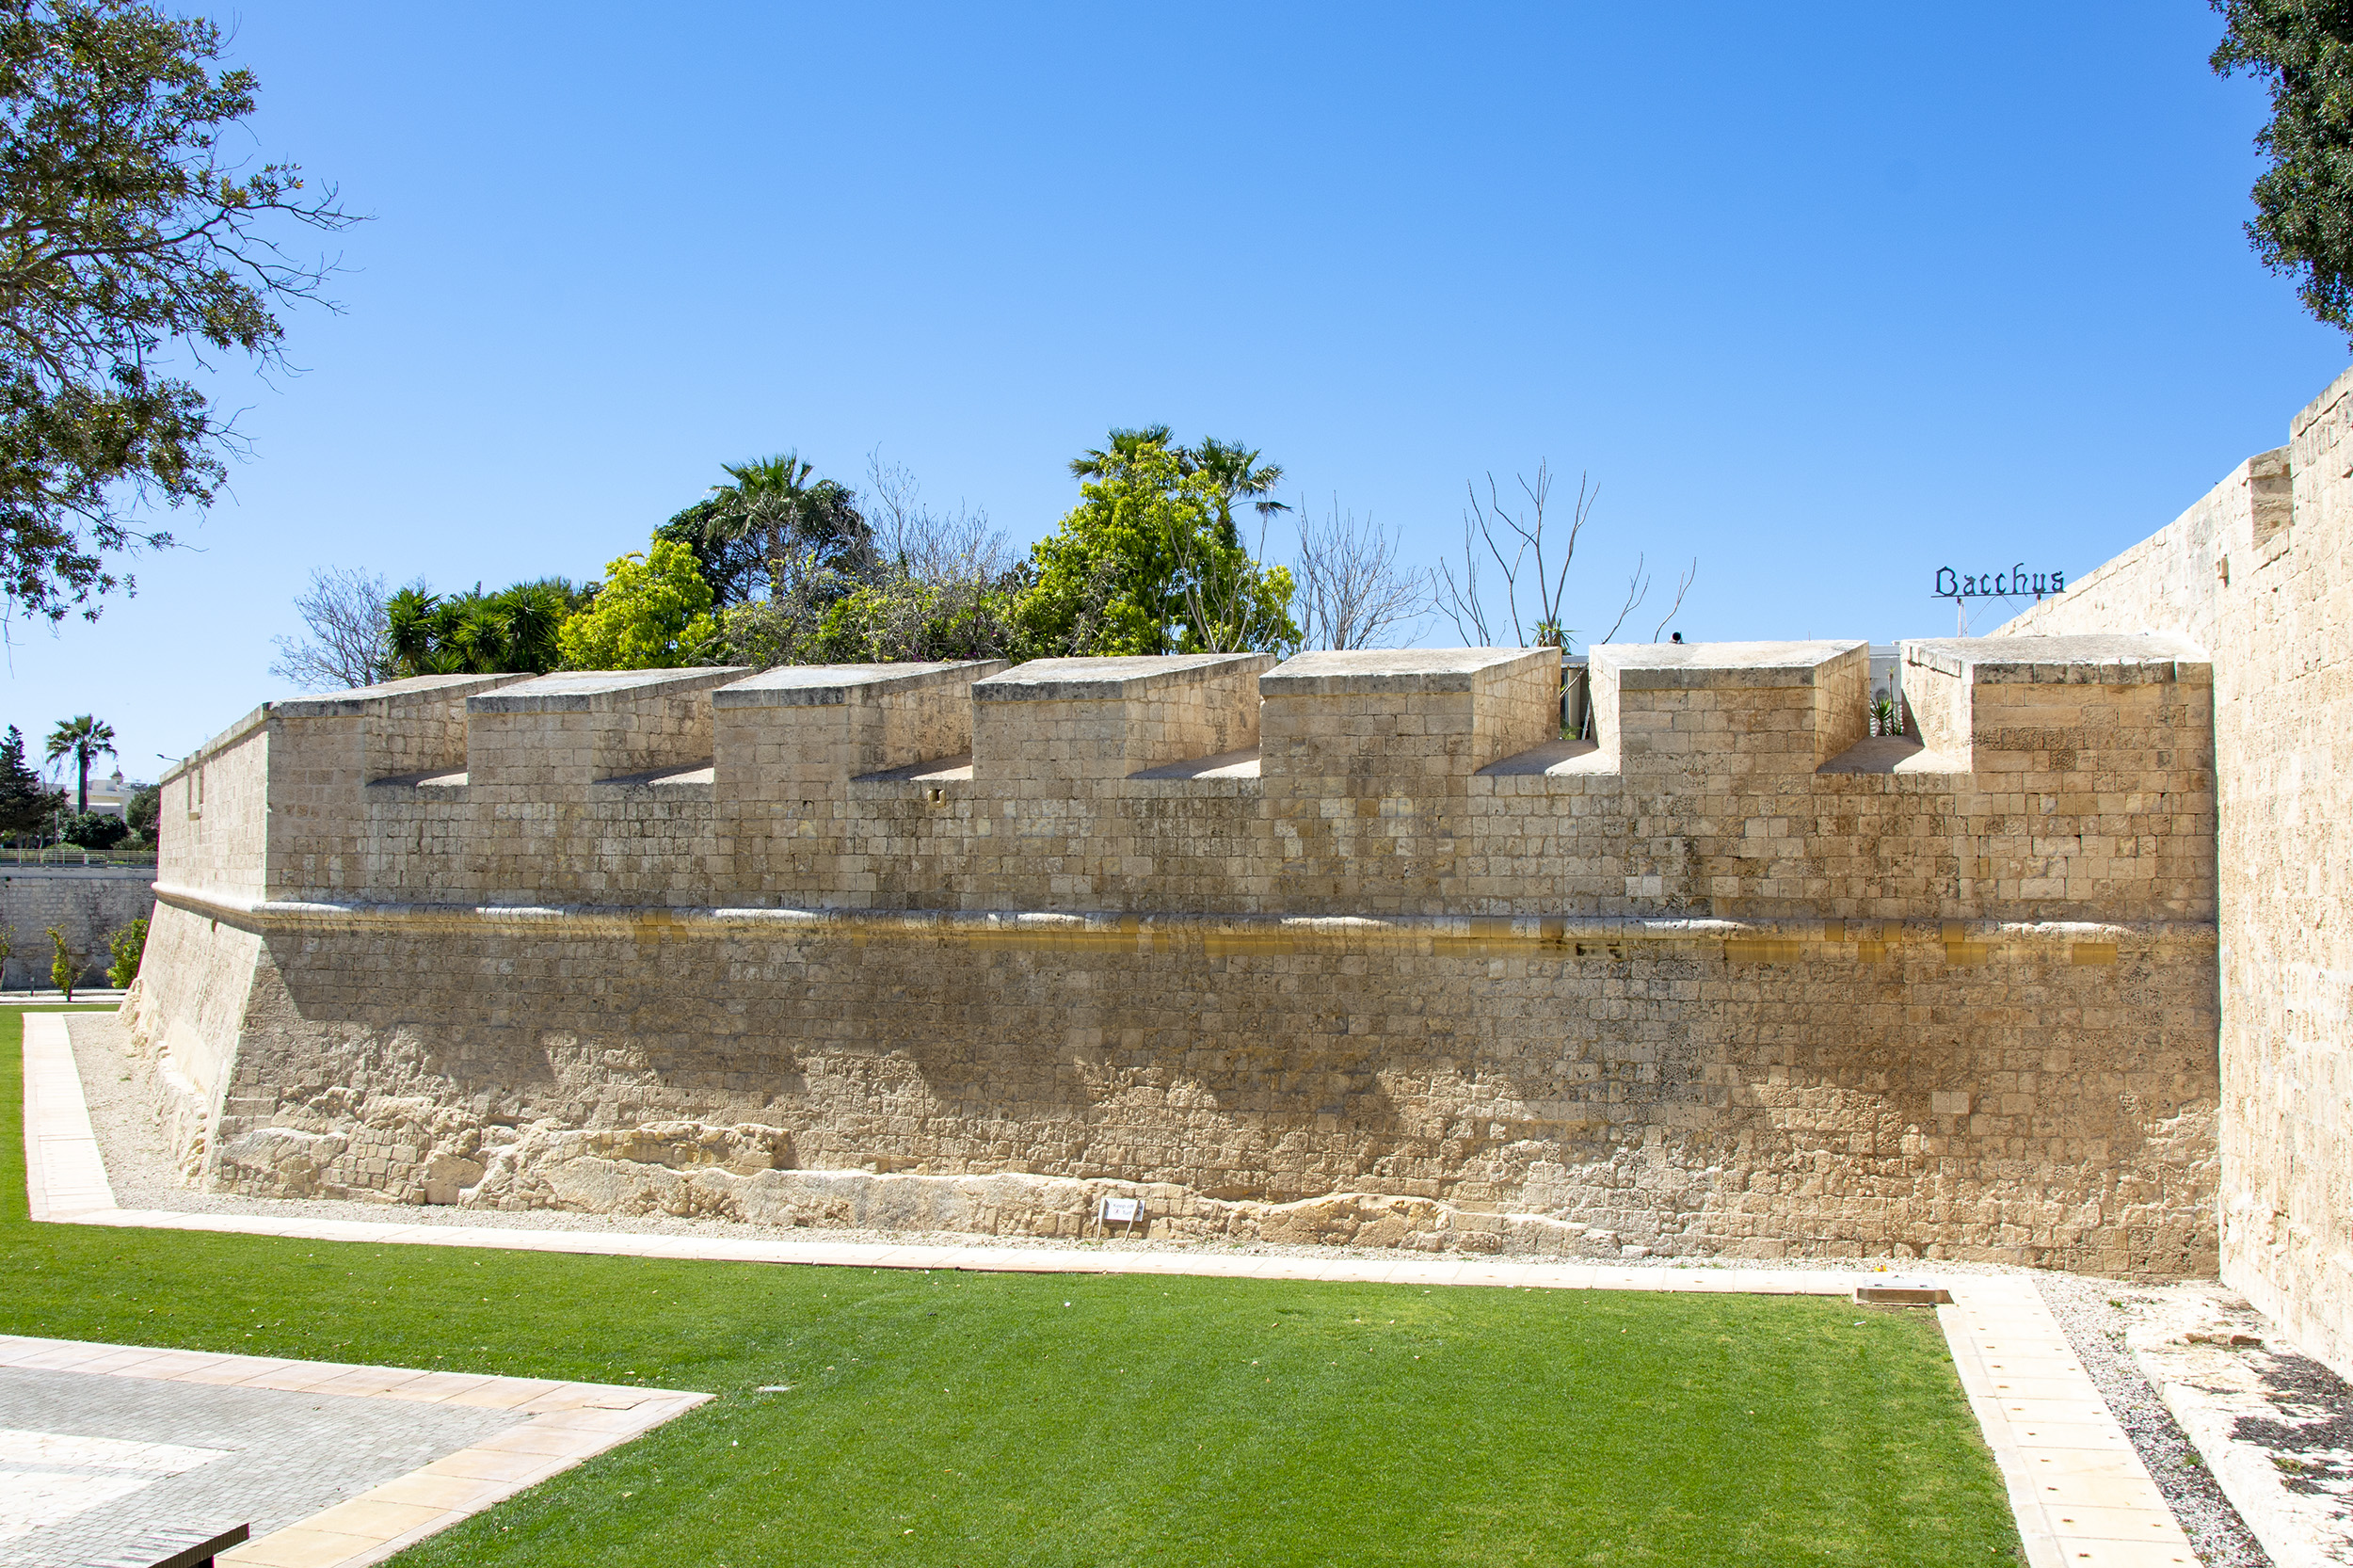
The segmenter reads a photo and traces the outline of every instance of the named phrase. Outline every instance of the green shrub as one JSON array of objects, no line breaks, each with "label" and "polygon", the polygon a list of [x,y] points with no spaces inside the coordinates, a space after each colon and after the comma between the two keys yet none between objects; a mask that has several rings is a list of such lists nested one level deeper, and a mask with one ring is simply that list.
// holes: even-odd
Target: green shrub
[{"label": "green shrub", "polygon": [[72,952],[62,931],[56,927],[49,927],[45,932],[52,941],[55,953],[51,972],[54,985],[63,994],[66,1000],[71,1003],[73,983],[82,970],[78,956]]},{"label": "green shrub", "polygon": [[113,958],[108,972],[109,983],[117,988],[127,988],[138,974],[149,926],[148,918],[139,918],[111,935],[107,942]]},{"label": "green shrub", "polygon": [[63,829],[63,837],[67,842],[88,849],[102,850],[111,848],[129,835],[129,825],[120,818],[108,813],[88,812],[67,816]]},{"label": "green shrub", "polygon": [[152,845],[157,841],[157,828],[160,811],[160,786],[149,785],[133,793],[125,804],[124,819],[131,832]]}]

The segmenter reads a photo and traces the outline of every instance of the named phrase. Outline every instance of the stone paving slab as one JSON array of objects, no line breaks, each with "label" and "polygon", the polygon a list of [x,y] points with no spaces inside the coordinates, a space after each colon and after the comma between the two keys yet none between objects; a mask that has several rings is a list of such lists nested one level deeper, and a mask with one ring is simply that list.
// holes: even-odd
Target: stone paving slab
[{"label": "stone paving slab", "polygon": [[[118,1356],[85,1357],[74,1369],[0,1365],[0,1426],[21,1437],[0,1448],[0,1498],[32,1493],[32,1508],[0,1525],[0,1568],[24,1568],[80,1561],[152,1525],[251,1526],[256,1535],[282,1528],[450,1452],[492,1437],[523,1418],[503,1413],[463,1410],[423,1412],[357,1398],[326,1398],[274,1390],[173,1383],[105,1369]],[[141,1462],[136,1449],[169,1445],[195,1458],[176,1466]]]},{"label": "stone paving slab", "polygon": [[[0,1336],[0,1495],[28,1489],[24,1477],[116,1484],[113,1493],[67,1517],[11,1533],[12,1515],[0,1505],[0,1568],[30,1568],[72,1561],[149,1524],[250,1523],[256,1539],[219,1557],[225,1568],[361,1568],[703,1402],[710,1396],[675,1390],[177,1352],[23,1336]],[[173,1472],[120,1455],[75,1458],[72,1440],[125,1448],[161,1444],[200,1456]]]},{"label": "stone paving slab", "polygon": [[2137,1303],[2127,1336],[2130,1352],[2233,1504],[2278,1568],[2340,1568],[2353,1560],[2353,1385],[2279,1338],[2245,1300],[2217,1287],[2184,1286]]},{"label": "stone paving slab", "polygon": [[[1935,1307],[1967,1398],[2004,1479],[2031,1568],[2195,1568],[2199,1559],[2031,1280],[2016,1276],[1946,1274],[1911,1264],[1899,1278],[1880,1270],[1635,1269],[1604,1265],[1389,1256],[1336,1249],[1331,1258],[1200,1252],[1148,1254],[1081,1249],[873,1244],[363,1222],[116,1209],[108,1201],[47,1216],[67,1223],[350,1241],[811,1266],[1268,1278],[1454,1288],[1637,1290],[1848,1296],[1860,1285],[1935,1285],[1949,1290],[1952,1304]],[[60,1188],[85,1199],[94,1192],[80,1150],[99,1163],[80,1088],[33,1095],[37,1061],[45,1085],[75,1069],[61,1017],[30,1014],[25,1020],[27,1161],[61,1160]],[[434,1483],[496,1483],[504,1496],[544,1477],[528,1469],[535,1456],[477,1448],[438,1462],[371,1500],[409,1503]],[[331,1557],[350,1536],[333,1528],[297,1535],[267,1556],[262,1541],[220,1560],[261,1568],[353,1567],[376,1557]],[[455,1404],[495,1402],[503,1395],[489,1389],[444,1396]],[[203,1366],[179,1374],[190,1382],[222,1380],[223,1368]],[[280,1377],[291,1363],[260,1364],[250,1377]],[[56,1131],[37,1143],[31,1132],[37,1113]],[[682,1409],[707,1396],[665,1394]],[[428,1529],[395,1537],[383,1556]],[[571,1409],[601,1408],[577,1398]]]}]

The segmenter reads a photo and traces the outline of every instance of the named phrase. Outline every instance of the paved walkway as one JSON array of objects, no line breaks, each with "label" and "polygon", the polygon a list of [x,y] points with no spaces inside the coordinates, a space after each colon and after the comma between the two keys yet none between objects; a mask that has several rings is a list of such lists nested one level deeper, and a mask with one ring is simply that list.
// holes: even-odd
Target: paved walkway
[{"label": "paved walkway", "polygon": [[[510,1429],[521,1418],[503,1409],[404,1405],[381,1400],[229,1384],[200,1384],[0,1363],[0,1568],[48,1568],[104,1556],[154,1525],[200,1528],[208,1537],[243,1523],[257,1537],[278,1531]],[[89,1350],[36,1341],[33,1350]],[[8,1341],[0,1355],[25,1347]]]},{"label": "paved walkway", "polygon": [[1501,1288],[1848,1295],[1859,1287],[1919,1283],[1947,1289],[1953,1304],[1936,1308],[1964,1389],[2004,1477],[2032,1568],[2185,1568],[2200,1560],[2029,1277],[1906,1272],[1901,1278],[1865,1271],[1634,1268],[1333,1249],[1329,1257],[1017,1247],[914,1246],[323,1220],[118,1209],[106,1182],[62,1017],[34,1014],[24,1019],[26,1144],[34,1219],[73,1224],[221,1232],[312,1240],[782,1264],[1037,1272],[1119,1272]]},{"label": "paved walkway", "polygon": [[[72,1562],[107,1527],[208,1522],[255,1524],[257,1539],[218,1558],[224,1568],[355,1568],[376,1561],[703,1402],[709,1395],[670,1390],[462,1374],[0,1336],[0,1471],[11,1497],[24,1497],[24,1530],[0,1535],[0,1562]],[[375,1401],[405,1402],[378,1412]]]}]

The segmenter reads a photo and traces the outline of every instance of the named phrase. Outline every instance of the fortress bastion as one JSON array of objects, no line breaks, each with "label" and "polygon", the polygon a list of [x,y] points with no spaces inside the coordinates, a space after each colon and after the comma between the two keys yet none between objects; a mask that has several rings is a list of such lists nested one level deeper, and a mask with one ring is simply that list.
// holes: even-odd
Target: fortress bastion
[{"label": "fortress bastion", "polygon": [[2158,1275],[2211,1272],[2216,1260],[2217,1035],[2213,672],[2198,645],[2155,631],[1904,645],[1915,741],[1867,738],[1868,652],[1859,641],[1595,648],[1590,739],[1561,736],[1557,649],[1455,649],[951,664],[427,678],[256,709],[165,778],[158,910],[131,1014],[185,1165],[216,1191],[1075,1236],[1107,1195],[1143,1197],[1153,1233],[1585,1255],[1940,1256]]}]

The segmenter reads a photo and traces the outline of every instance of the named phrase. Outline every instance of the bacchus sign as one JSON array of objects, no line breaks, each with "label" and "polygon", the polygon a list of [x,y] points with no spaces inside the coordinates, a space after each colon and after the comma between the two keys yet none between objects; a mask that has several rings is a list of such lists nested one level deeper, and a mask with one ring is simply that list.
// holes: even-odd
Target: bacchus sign
[{"label": "bacchus sign", "polygon": [[1986,574],[1962,574],[1948,567],[1937,570],[1934,597],[1961,600],[1976,598],[2033,596],[2038,599],[2065,591],[2064,574],[2058,571],[2032,572],[2022,562],[2008,570]]}]

